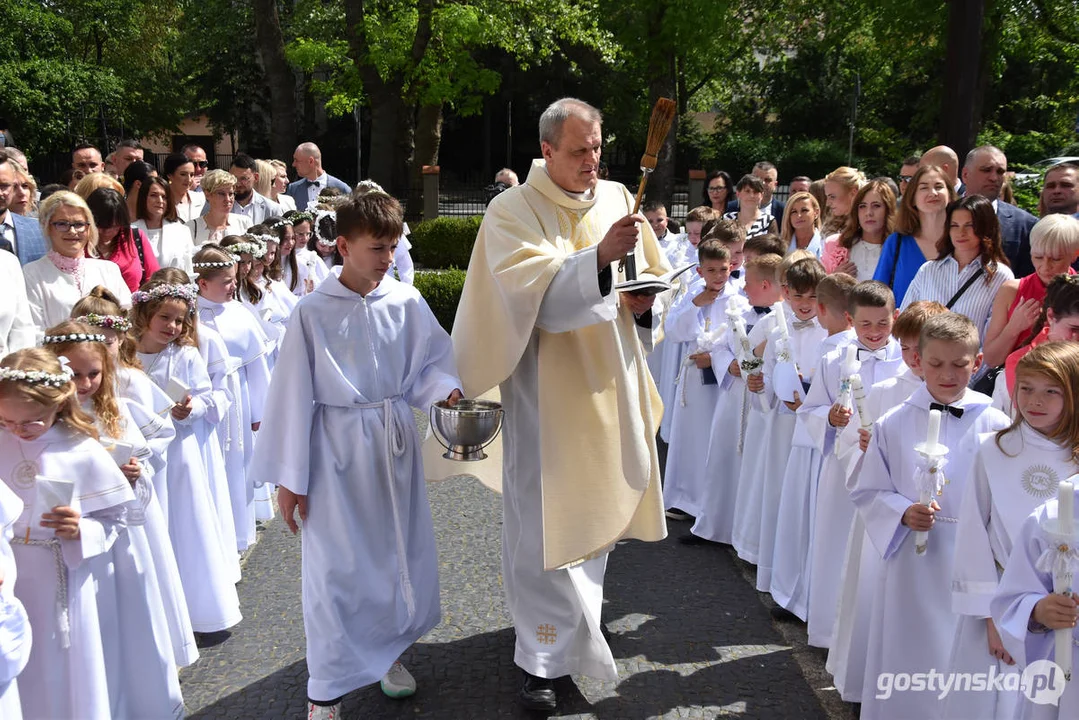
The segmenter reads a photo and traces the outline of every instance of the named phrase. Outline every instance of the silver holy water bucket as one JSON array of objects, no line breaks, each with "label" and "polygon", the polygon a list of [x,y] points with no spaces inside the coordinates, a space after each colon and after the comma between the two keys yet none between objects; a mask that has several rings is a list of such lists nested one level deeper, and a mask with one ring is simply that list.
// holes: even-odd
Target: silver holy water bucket
[{"label": "silver holy water bucket", "polygon": [[483,400],[470,400],[462,399],[453,407],[449,407],[445,401],[440,401],[432,405],[429,413],[432,431],[439,442],[447,451],[442,456],[447,459],[461,461],[476,461],[488,458],[483,449],[494,441],[500,431],[503,418],[503,410],[500,403]]}]

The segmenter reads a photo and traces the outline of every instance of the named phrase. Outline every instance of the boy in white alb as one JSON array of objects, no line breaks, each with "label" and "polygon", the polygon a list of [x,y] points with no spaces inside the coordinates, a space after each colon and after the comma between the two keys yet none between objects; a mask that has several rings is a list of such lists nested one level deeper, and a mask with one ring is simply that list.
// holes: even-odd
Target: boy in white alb
[{"label": "boy in white alb", "polygon": [[679,363],[680,372],[672,401],[674,405],[672,427],[663,487],[665,506],[673,519],[682,519],[682,512],[695,517],[699,512],[707,481],[705,473],[706,446],[719,392],[717,377],[711,365],[710,351],[717,342],[725,342],[724,331],[727,301],[738,293],[728,282],[730,262],[728,251],[716,239],[706,239],[698,245],[699,263],[696,271],[702,282],[696,283],[668,311],[666,330],[668,339],[688,349],[685,359]]},{"label": "boy in white alb", "polygon": [[[760,497],[759,544],[757,568],[757,589],[767,593],[770,587],[783,481],[793,442],[797,417],[796,413],[815,372],[815,362],[820,345],[828,332],[817,322],[817,284],[826,277],[825,269],[816,258],[795,261],[781,273],[782,292],[788,313],[788,338],[782,338],[774,332],[765,349],[764,387],[759,396],[776,412],[769,436],[755,446],[755,452],[760,458]],[[782,391],[783,372],[788,383],[798,382],[790,401],[777,397],[777,380]],[[747,469],[745,455],[743,461],[743,474]]]},{"label": "boy in white alb", "polygon": [[808,642],[812,646],[828,648],[836,615],[843,560],[854,510],[846,485],[848,458],[836,453],[837,434],[850,423],[859,424],[853,401],[850,408],[839,403],[841,382],[846,381],[844,368],[852,347],[860,366],[858,374],[866,387],[900,373],[904,367],[898,343],[890,336],[895,317],[894,300],[891,289],[877,281],[866,281],[859,284],[851,291],[849,313],[857,337],[851,345],[835,351],[826,357],[799,413],[806,414],[805,425],[823,458],[818,481],[810,573],[811,579],[808,614]]},{"label": "boy in white alb", "polygon": [[[782,483],[769,591],[777,605],[771,612],[779,620],[807,619],[810,582],[810,563],[817,484],[822,458],[805,426],[806,414],[796,413],[794,433]],[[856,285],[854,278],[841,272],[823,278],[817,286],[817,320],[827,333],[810,360],[813,379],[820,377],[821,359],[837,348],[845,346],[855,338],[847,311],[850,293]],[[812,383],[802,386],[807,395]]]},{"label": "boy in white alb", "polygon": [[[856,512],[850,530],[846,557],[843,566],[839,608],[830,643],[826,668],[833,676],[833,683],[843,700],[860,703],[863,687],[872,599],[882,560],[866,535],[864,524]],[[922,383],[920,371],[913,370],[920,335],[927,319],[946,312],[944,305],[929,301],[916,301],[900,314],[893,328],[893,335],[899,343],[906,368],[898,375],[875,384],[866,391],[865,411],[869,418],[878,418],[907,399]],[[870,430],[863,429],[860,424],[849,424],[840,435],[841,454],[850,453],[854,458],[847,479],[848,491],[852,488],[871,435]],[[851,445],[858,445],[857,451],[847,450]]]},{"label": "boy in white alb", "polygon": [[[887,673],[923,673],[947,667],[957,616],[952,610],[951,588],[957,520],[971,462],[979,446],[978,435],[1008,427],[1008,418],[990,406],[991,399],[966,387],[981,363],[979,331],[966,317],[950,312],[929,319],[923,328],[913,369],[921,372],[926,383],[901,404],[877,420],[851,494],[873,546],[884,560],[873,597],[861,717],[865,720],[892,718],[935,717],[941,707],[938,692],[883,692],[877,681]],[[927,441],[931,410],[939,410],[939,443],[949,448],[942,474],[928,472],[926,463],[914,448]],[[927,505],[921,500],[926,492],[934,499]],[[928,533],[923,541],[917,533]]]},{"label": "boy in white alb", "polygon": [[374,192],[351,198],[337,209],[337,246],[345,263],[297,305],[276,366],[252,463],[252,473],[277,480],[279,507],[293,533],[297,528],[293,514],[297,508],[304,527],[302,549],[303,610],[307,644],[309,718],[338,718],[341,699],[349,692],[382,679],[382,692],[394,698],[413,694],[416,684],[397,657],[440,620],[436,549],[421,460],[420,442],[410,406],[425,409],[443,398],[454,404],[461,396],[450,339],[416,289],[387,276],[403,221],[399,203],[386,194]]},{"label": "boy in white alb", "polygon": [[[663,401],[664,409],[660,429],[660,438],[665,442],[670,443],[671,426],[673,422],[675,390],[680,375],[681,363],[691,349],[682,343],[672,341],[661,343],[659,349],[654,351],[662,354],[661,365],[665,369],[661,382],[657,381],[657,387]],[[685,223],[685,234],[678,246],[676,255],[668,257],[673,269],[698,261],[697,248],[702,239],[702,229],[705,224],[722,216],[707,206],[700,206],[691,210],[687,215]],[[699,276],[682,274],[679,278],[680,283],[678,292],[669,301],[670,305],[700,282]],[[675,512],[677,518],[686,518],[685,513]]]},{"label": "boy in white alb", "polygon": [[707,447],[716,402],[719,398],[720,387],[713,368],[711,350],[717,342],[726,342],[723,327],[726,323],[727,300],[738,295],[738,290],[727,281],[730,273],[730,256],[725,247],[712,235],[697,246],[699,263],[697,269],[698,280],[673,306],[667,314],[667,336],[685,350],[685,357],[680,359],[678,381],[672,398],[673,416],[664,485],[664,502],[671,520],[697,516],[708,482],[704,468],[709,453],[700,450]]},{"label": "boy in white alb", "polygon": [[[753,258],[746,263],[745,299],[740,302],[741,312],[735,312],[735,307],[728,301],[727,319],[728,329],[724,339],[711,351],[711,362],[720,384],[720,395],[712,417],[710,440],[706,445],[707,459],[705,466],[706,488],[701,510],[689,534],[680,539],[689,544],[704,542],[731,544],[733,539],[734,511],[739,485],[739,473],[743,446],[747,441],[746,429],[751,403],[744,378],[751,370],[758,373],[763,361],[751,351],[760,345],[766,336],[761,322],[781,296],[776,274],[782,259],[779,255],[769,254]],[[740,322],[748,336],[749,350],[743,350],[739,336],[735,329],[735,322]]]}]

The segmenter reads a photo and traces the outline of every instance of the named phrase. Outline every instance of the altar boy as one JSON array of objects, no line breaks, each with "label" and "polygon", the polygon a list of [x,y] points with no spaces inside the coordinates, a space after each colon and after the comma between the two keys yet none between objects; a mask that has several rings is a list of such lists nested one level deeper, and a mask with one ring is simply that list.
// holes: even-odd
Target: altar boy
[{"label": "altar boy", "polygon": [[[925,382],[907,400],[881,417],[874,425],[860,472],[853,481],[851,495],[873,544],[883,560],[872,603],[869,643],[861,715],[864,720],[934,717],[941,707],[938,692],[887,692],[878,679],[885,673],[923,673],[947,667],[957,618],[951,607],[951,583],[957,518],[970,464],[979,446],[978,435],[1008,427],[1008,417],[990,406],[991,399],[966,387],[981,364],[979,331],[967,317],[950,312],[930,318],[923,328],[912,370],[922,374]],[[919,501],[922,461],[914,446],[926,441],[930,409],[941,410],[939,441],[949,449],[943,472],[947,481],[928,507]],[[914,532],[929,531],[925,553],[916,554]]]},{"label": "altar boy", "polygon": [[700,280],[670,308],[666,322],[667,341],[676,343],[685,350],[685,357],[678,359],[678,381],[671,401],[673,405],[673,419],[663,488],[668,517],[679,519],[698,515],[706,482],[705,469],[706,451],[711,423],[719,392],[717,377],[711,363],[710,347],[701,348],[697,345],[710,333],[718,332],[727,320],[724,312],[729,298],[737,294],[737,289],[728,282],[730,270],[730,254],[717,239],[705,239],[697,247],[699,264],[696,269]]},{"label": "altar boy", "polygon": [[[770,588],[779,509],[786,467],[792,449],[796,423],[796,413],[814,376],[819,349],[828,332],[817,321],[818,306],[817,286],[826,276],[825,269],[816,257],[795,261],[781,271],[781,285],[785,308],[788,313],[789,339],[781,349],[777,332],[773,331],[764,351],[763,389],[759,396],[764,404],[776,410],[768,437],[755,445],[750,452],[758,456],[759,479],[761,500],[759,507],[759,559],[757,565],[757,589],[767,593]],[[801,383],[789,403],[776,396],[777,365],[786,365],[791,377],[798,377]],[[789,350],[790,357],[776,357],[779,349]],[[743,460],[743,473],[747,467],[747,454]]]},{"label": "altar boy", "polygon": [[[784,474],[772,563],[772,572],[769,591],[777,605],[771,613],[778,620],[807,620],[809,589],[811,585],[810,570],[811,548],[815,516],[817,484],[822,458],[805,425],[809,415],[797,411],[791,449]],[[857,281],[844,273],[834,273],[821,280],[817,287],[817,320],[827,334],[816,349],[812,377],[818,378],[823,357],[854,340],[856,334],[850,329],[849,300]]]},{"label": "altar boy", "polygon": [[[812,551],[808,620],[808,643],[817,647],[829,648],[838,602],[842,565],[854,511],[846,486],[847,459],[835,453],[836,435],[850,423],[860,423],[852,400],[850,409],[839,403],[841,375],[848,348],[843,347],[826,356],[799,412],[806,414],[805,425],[823,458],[818,482]],[[864,281],[851,291],[848,313],[856,335],[853,345],[857,350],[857,358],[861,363],[859,373],[863,386],[868,387],[900,373],[904,367],[898,342],[891,335],[895,314],[894,296],[888,285],[875,281]]]},{"label": "altar boy", "polygon": [[[706,456],[705,475],[707,486],[700,512],[690,534],[681,538],[685,543],[715,542],[731,544],[733,537],[734,509],[738,490],[743,444],[757,442],[758,438],[746,438],[744,434],[750,403],[744,379],[745,373],[738,360],[738,340],[732,326],[711,354],[711,362],[720,383],[720,394],[711,419],[709,440],[699,449]],[[756,347],[765,337],[763,328],[757,329],[758,324],[770,311],[781,295],[776,273],[782,260],[778,254],[756,256],[746,263],[746,281],[743,291],[749,304],[742,315],[751,347]]]},{"label": "altar boy", "polygon": [[397,657],[440,621],[438,563],[417,432],[411,407],[426,409],[443,398],[453,405],[461,396],[450,339],[416,289],[386,275],[403,229],[402,207],[389,195],[375,192],[347,199],[337,210],[337,246],[344,264],[297,304],[275,368],[252,464],[253,475],[276,479],[281,512],[294,534],[296,508],[303,523],[302,562],[302,605],[307,644],[309,720],[340,718],[340,703],[346,693],[380,680],[385,695],[402,698],[415,692],[415,681]]}]

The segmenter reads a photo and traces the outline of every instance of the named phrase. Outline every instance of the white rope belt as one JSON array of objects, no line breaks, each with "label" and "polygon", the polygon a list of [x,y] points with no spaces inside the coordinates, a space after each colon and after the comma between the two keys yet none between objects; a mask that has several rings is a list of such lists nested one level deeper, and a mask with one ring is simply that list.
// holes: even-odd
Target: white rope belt
[{"label": "white rope belt", "polygon": [[394,523],[396,550],[399,567],[398,571],[403,598],[410,618],[415,615],[415,601],[409,573],[402,523],[395,484],[394,459],[404,454],[404,431],[393,410],[394,402],[401,400],[401,396],[392,396],[378,402],[360,403],[350,406],[361,409],[383,409],[384,417],[385,440],[383,454],[389,475],[389,492]]},{"label": "white rope belt", "polygon": [[41,540],[35,539],[14,538],[11,542],[30,546],[45,547],[52,551],[56,573],[57,588],[56,593],[56,608],[58,628],[62,647],[65,649],[70,648],[70,627],[69,606],[67,584],[67,568],[63,559],[61,543],[55,538]]}]

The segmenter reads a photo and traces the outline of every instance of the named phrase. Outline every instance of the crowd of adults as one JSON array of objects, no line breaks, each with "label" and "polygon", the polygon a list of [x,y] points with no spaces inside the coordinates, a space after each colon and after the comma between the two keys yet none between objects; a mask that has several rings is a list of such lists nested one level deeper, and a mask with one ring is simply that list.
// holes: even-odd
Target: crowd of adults
[{"label": "crowd of adults", "polygon": [[776,197],[779,177],[776,165],[763,160],[736,182],[722,169],[707,174],[702,203],[745,227],[747,237],[768,233],[778,234],[789,250],[807,249],[819,257],[828,272],[843,272],[861,280],[874,279],[889,284],[902,308],[920,299],[940,302],[971,318],[983,333],[987,367],[999,365],[1028,335],[1039,314],[1048,283],[1059,273],[1073,273],[1078,260],[1072,249],[1079,245],[1079,162],[1062,162],[1047,169],[1040,191],[1038,217],[1014,204],[1013,181],[1004,151],[987,144],[971,150],[962,163],[954,151],[943,145],[904,159],[896,179],[885,176],[870,179],[856,168],[840,167],[817,181],[801,175],[791,179],[786,203]]},{"label": "crowd of adults", "polygon": [[71,165],[56,182],[39,187],[29,168],[25,154],[13,147],[0,148],[0,355],[35,343],[35,329],[61,322],[84,291],[101,284],[127,305],[131,294],[160,267],[175,267],[191,273],[193,253],[202,245],[245,230],[272,217],[279,217],[314,206],[322,190],[335,189],[347,195],[351,188],[323,170],[320,149],[308,141],[297,146],[291,162],[298,179],[290,183],[286,164],[279,160],[258,160],[242,152],[233,156],[228,170],[210,169],[205,149],[193,144],[165,157],[160,168],[146,161],[145,151],[135,140],[123,140],[105,158],[97,147],[85,143],[72,150]]}]

